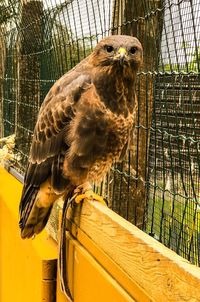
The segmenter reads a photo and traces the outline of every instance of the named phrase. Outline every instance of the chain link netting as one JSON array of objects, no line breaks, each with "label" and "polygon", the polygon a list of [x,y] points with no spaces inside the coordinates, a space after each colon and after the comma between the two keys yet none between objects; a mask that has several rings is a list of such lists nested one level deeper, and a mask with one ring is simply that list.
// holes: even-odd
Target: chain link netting
[{"label": "chain link netting", "polygon": [[0,136],[4,137],[16,133],[16,143],[15,152],[18,158],[12,164],[18,172],[24,175],[33,131],[39,108],[46,94],[55,81],[89,54],[95,46],[103,37],[113,34],[126,34],[137,36],[143,44],[144,52],[144,62],[137,78],[137,90],[138,104],[136,112],[136,124],[133,130],[133,145],[123,163],[116,163],[100,186],[95,189],[107,198],[112,209],[131,222],[142,228],[149,234],[198,266],[200,259],[199,251],[200,239],[200,208],[199,204],[200,194],[199,170],[200,162],[200,78],[199,74],[200,66],[199,60],[200,52],[200,5],[198,0],[90,0],[51,0],[35,1],[1,0],[0,5]]}]

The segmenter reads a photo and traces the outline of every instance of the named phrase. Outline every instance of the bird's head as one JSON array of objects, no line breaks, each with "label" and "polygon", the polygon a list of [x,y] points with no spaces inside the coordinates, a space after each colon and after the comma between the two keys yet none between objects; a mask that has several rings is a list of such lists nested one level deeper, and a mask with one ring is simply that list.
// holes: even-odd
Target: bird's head
[{"label": "bird's head", "polygon": [[111,66],[118,69],[125,69],[130,68],[133,70],[137,71],[141,64],[143,59],[143,51],[142,46],[138,39],[134,37],[125,35],[112,35],[114,36],[107,37],[101,40],[97,45],[94,50],[92,54],[93,64],[97,66]]}]

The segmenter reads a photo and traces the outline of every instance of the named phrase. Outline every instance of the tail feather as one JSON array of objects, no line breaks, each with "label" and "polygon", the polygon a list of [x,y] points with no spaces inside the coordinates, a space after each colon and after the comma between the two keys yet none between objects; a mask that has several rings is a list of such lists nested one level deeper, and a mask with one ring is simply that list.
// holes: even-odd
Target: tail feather
[{"label": "tail feather", "polygon": [[40,233],[45,226],[47,222],[50,215],[53,204],[60,196],[64,196],[65,198],[74,190],[74,186],[66,185],[65,191],[59,194],[56,193],[50,182],[48,178],[46,181],[39,186],[25,185],[20,204],[20,220],[19,224],[21,229],[21,238],[29,238],[36,234]]},{"label": "tail feather", "polygon": [[26,223],[31,211],[34,204],[35,199],[39,190],[38,186],[37,188],[36,188],[32,186],[29,186],[23,189],[25,190],[23,191],[19,209],[20,217],[19,225],[22,230],[25,227]]},{"label": "tail feather", "polygon": [[32,237],[33,236],[36,234],[40,233],[46,225],[47,222],[51,212],[52,206],[51,206],[47,208],[40,208],[35,204],[34,204],[26,223],[22,229],[21,227],[21,236],[23,239]]},{"label": "tail feather", "polygon": [[37,205],[36,198],[39,191],[39,187],[37,187],[30,186],[26,188],[25,192],[23,192],[22,198],[20,204],[20,218],[19,225],[21,229],[21,236],[23,239],[32,237],[35,233],[36,234],[40,233],[45,226],[48,220],[52,208],[52,204],[47,207],[38,207]]}]

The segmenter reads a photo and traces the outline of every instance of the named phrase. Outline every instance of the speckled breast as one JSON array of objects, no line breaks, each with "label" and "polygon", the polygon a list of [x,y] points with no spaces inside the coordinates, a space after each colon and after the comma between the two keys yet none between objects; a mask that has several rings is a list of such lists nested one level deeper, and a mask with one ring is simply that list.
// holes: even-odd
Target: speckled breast
[{"label": "speckled breast", "polygon": [[123,149],[128,145],[132,131],[133,123],[133,117],[130,113],[126,119],[123,115],[121,115],[117,116],[113,114],[112,118],[112,122],[110,126],[109,137],[107,146],[106,146],[104,154],[96,160],[94,164],[90,170],[88,174],[88,181],[100,181],[104,176],[110,169],[112,165],[113,161],[118,161],[121,155]]}]

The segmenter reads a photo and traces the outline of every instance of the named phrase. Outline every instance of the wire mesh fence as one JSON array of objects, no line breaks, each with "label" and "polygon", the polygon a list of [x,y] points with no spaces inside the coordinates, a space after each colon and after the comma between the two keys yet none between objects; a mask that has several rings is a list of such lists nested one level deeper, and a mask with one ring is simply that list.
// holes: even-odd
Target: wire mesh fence
[{"label": "wire mesh fence", "polygon": [[199,225],[200,221],[199,210],[199,199],[200,195],[199,178],[199,167],[200,163],[199,152],[200,124],[200,92],[199,59],[200,52],[199,43],[200,34],[199,19],[199,5],[198,1],[180,1],[175,3],[170,2],[165,6],[163,28],[163,32],[161,40],[161,51],[157,70],[156,81],[154,87],[154,103],[152,115],[151,135],[149,151],[148,172],[148,189],[147,200],[148,198],[146,231],[172,249],[192,262],[199,265],[199,249],[200,245],[199,236]]},{"label": "wire mesh fence", "polygon": [[181,255],[199,266],[200,225],[199,198],[200,192],[199,173],[200,139],[200,84],[199,67],[200,45],[200,5],[198,0],[183,1],[175,0],[57,0],[29,1],[2,0],[0,4],[0,130],[1,137],[16,133],[16,148],[17,160],[11,164],[22,174],[25,170],[33,131],[39,108],[46,94],[56,80],[90,53],[100,39],[111,34],[126,34],[137,36],[143,44],[144,52],[144,62],[137,78],[137,91],[138,101],[136,113],[136,121],[133,131],[133,145],[124,161],[114,165],[104,181],[96,189],[107,198],[112,209]]}]

